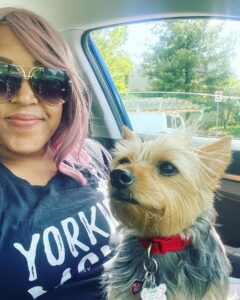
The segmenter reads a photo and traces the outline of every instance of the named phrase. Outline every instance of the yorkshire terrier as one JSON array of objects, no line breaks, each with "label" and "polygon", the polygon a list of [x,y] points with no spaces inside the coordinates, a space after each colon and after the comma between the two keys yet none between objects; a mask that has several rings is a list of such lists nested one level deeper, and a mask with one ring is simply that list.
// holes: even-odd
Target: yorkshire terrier
[{"label": "yorkshire terrier", "polygon": [[214,193],[219,181],[231,159],[231,137],[227,136],[213,142],[199,146],[193,146],[191,142],[191,136],[188,129],[183,129],[161,136],[155,140],[141,141],[140,137],[125,128],[122,140],[117,144],[113,154],[109,187],[111,211],[120,224],[122,236],[116,255],[106,266],[104,280],[107,285],[107,300],[116,300],[142,299],[149,300],[224,300],[228,298],[229,276],[231,267],[226,255],[221,241],[214,227],[216,213],[214,207]]}]

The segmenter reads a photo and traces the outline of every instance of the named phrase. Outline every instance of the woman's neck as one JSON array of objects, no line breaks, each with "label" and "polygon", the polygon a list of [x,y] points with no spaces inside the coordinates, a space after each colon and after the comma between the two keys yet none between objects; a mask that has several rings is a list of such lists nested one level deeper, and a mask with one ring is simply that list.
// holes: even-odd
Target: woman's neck
[{"label": "woman's neck", "polygon": [[27,180],[30,184],[35,185],[46,185],[49,180],[56,174],[57,168],[56,164],[53,159],[53,156],[51,152],[47,150],[37,153],[25,155],[19,155],[12,153],[3,156],[1,152],[0,160],[10,171],[18,177]]}]

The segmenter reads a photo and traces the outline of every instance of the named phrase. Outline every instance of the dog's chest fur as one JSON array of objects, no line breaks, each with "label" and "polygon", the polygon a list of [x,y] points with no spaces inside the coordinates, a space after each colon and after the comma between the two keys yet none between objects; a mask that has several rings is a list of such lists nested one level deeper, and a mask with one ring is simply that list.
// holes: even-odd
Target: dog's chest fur
[{"label": "dog's chest fur", "polygon": [[[193,239],[191,244],[184,249],[176,252],[170,252],[163,255],[154,255],[154,259],[157,261],[158,269],[155,275],[155,280],[158,285],[162,283],[166,284],[167,288],[167,300],[221,300],[227,298],[228,286],[228,279],[230,266],[220,244],[215,238],[215,234],[212,228],[212,210],[208,210],[199,217],[195,225],[191,227],[190,232]],[[117,300],[140,299],[140,296],[133,296],[131,292],[131,285],[135,279],[143,280],[145,273],[143,262],[148,259],[148,254],[139,241],[138,237],[132,232],[127,229],[124,233],[124,237],[118,250],[118,254],[106,265],[105,281],[107,277],[108,300]],[[227,293],[223,295],[223,290]]]}]

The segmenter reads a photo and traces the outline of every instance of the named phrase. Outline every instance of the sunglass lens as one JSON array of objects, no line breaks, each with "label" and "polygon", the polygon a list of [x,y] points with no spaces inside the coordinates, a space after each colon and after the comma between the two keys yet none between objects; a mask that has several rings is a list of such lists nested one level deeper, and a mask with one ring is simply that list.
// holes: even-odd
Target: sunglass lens
[{"label": "sunglass lens", "polygon": [[67,100],[70,90],[69,79],[64,71],[57,70],[49,68],[39,69],[35,70],[32,74],[31,83],[32,87],[37,95],[44,101],[50,105],[56,105],[62,102],[62,100]]},{"label": "sunglass lens", "polygon": [[16,94],[19,89],[21,85],[22,77],[21,78],[21,73],[17,68],[13,66],[8,64],[0,63],[0,102],[4,102],[9,100]]},{"label": "sunglass lens", "polygon": [[8,90],[7,85],[4,77],[3,79],[1,75],[0,76],[0,101],[5,101],[5,99],[7,99]]}]

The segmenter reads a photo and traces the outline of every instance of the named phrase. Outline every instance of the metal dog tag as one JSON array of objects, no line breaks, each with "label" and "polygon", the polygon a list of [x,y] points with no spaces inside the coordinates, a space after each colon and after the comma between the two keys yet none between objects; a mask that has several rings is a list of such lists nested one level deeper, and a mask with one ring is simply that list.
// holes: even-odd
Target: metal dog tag
[{"label": "metal dog tag", "polygon": [[152,257],[151,252],[152,245],[151,243],[148,249],[148,258],[147,260],[143,262],[143,267],[146,273],[145,274],[143,282],[142,290],[140,294],[142,300],[167,300],[166,293],[167,288],[165,284],[160,284],[158,287],[156,284],[155,277],[155,273],[156,273],[158,269],[158,265],[156,260]]},{"label": "metal dog tag", "polygon": [[167,298],[165,294],[167,289],[165,284],[160,284],[159,286],[151,287],[147,288],[147,287],[142,290],[140,295],[142,300],[167,300]]}]

